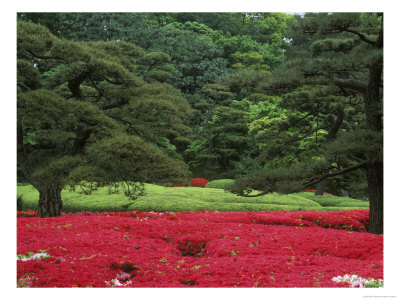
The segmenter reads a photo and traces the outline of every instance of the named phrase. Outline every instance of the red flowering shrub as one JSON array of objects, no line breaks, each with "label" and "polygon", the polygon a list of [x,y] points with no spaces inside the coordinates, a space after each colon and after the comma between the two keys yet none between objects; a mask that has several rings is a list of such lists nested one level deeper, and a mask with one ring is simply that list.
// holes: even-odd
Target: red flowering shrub
[{"label": "red flowering shrub", "polygon": [[[76,213],[62,213],[63,216],[67,215],[70,216],[76,215],[81,216],[114,216],[144,218],[159,218],[171,220],[184,220],[193,218],[192,214],[205,213],[207,217],[205,220],[217,223],[222,222],[240,222],[248,224],[252,223],[268,225],[280,225],[305,227],[320,226],[324,228],[330,228],[353,231],[368,232],[369,210],[326,211],[272,211],[250,212],[225,212],[222,214],[216,211],[203,211],[199,212],[186,211],[178,212],[167,212],[163,213],[134,211],[122,212],[90,212],[84,211]],[[37,216],[37,211],[28,210],[27,212],[17,212],[17,217],[33,217]]]},{"label": "red flowering shrub", "polygon": [[22,211],[17,211],[17,217],[36,217],[38,213],[37,211],[33,211],[28,209],[26,212]]},{"label": "red flowering shrub", "polygon": [[108,286],[133,287],[305,287],[349,287],[346,283],[334,282],[332,278],[350,273],[365,278],[383,278],[383,236],[366,233],[322,228],[321,226],[336,227],[347,230],[357,229],[358,223],[365,224],[368,210],[358,211],[316,212],[311,211],[283,212],[218,212],[212,211],[168,213],[143,212],[103,213],[82,213],[54,218],[21,217],[17,218],[17,254],[27,257],[33,253],[45,252],[38,260],[20,259],[17,263],[17,282],[19,286],[58,287],[104,287]]},{"label": "red flowering shrub", "polygon": [[205,187],[209,181],[209,180],[202,178],[193,178],[190,182],[190,186],[199,187]]}]

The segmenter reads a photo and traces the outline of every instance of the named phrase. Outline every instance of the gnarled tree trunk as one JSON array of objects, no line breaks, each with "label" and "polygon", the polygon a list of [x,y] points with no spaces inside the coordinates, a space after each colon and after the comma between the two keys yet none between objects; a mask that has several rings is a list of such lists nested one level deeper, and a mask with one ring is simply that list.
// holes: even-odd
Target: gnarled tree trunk
[{"label": "gnarled tree trunk", "polygon": [[39,189],[39,194],[38,213],[38,217],[44,218],[47,217],[55,217],[60,216],[62,207],[61,192],[62,188],[57,185],[52,186],[47,186]]},{"label": "gnarled tree trunk", "polygon": [[327,180],[325,179],[323,180],[317,184],[315,195],[323,195],[327,184]]},{"label": "gnarled tree trunk", "polygon": [[368,232],[376,234],[383,234],[383,162],[377,162],[368,165],[367,168],[368,194],[370,207]]},{"label": "gnarled tree trunk", "polygon": [[[370,150],[367,154],[370,161],[366,168],[367,172],[368,192],[370,208],[369,219],[369,224],[368,233],[383,234],[383,160],[382,153],[378,150]],[[381,100],[380,89],[383,66],[383,61],[381,60],[375,63],[370,69],[369,74],[369,79],[366,91],[364,94],[364,99],[366,114],[366,124],[368,129],[381,134],[383,130],[383,124],[382,115],[383,111]],[[380,42],[382,45],[382,30],[381,28],[380,38]],[[383,148],[383,140],[379,142]]]}]

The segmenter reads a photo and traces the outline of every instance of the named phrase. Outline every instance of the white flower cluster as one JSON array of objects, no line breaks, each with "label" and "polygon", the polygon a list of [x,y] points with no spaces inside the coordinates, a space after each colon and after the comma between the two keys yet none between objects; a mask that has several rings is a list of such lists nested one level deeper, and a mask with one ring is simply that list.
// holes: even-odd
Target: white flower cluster
[{"label": "white flower cluster", "polygon": [[105,282],[108,286],[112,287],[119,286],[127,286],[131,284],[133,282],[131,281],[126,281],[125,283],[121,283],[118,279],[112,279],[110,282],[106,281]]},{"label": "white flower cluster", "polygon": [[18,257],[17,255],[17,260],[26,261],[36,259],[40,259],[44,257],[49,257],[50,255],[48,253],[44,252],[42,253],[36,253],[31,256],[25,257],[26,256],[22,256]]},{"label": "white flower cluster", "polygon": [[343,276],[339,276],[332,278],[333,281],[338,283],[341,282],[346,282],[350,284],[352,288],[357,287],[363,288],[367,285],[371,284],[378,283],[379,287],[383,287],[383,281],[382,279],[378,279],[376,280],[372,278],[365,279],[356,275],[349,275],[347,274]]}]

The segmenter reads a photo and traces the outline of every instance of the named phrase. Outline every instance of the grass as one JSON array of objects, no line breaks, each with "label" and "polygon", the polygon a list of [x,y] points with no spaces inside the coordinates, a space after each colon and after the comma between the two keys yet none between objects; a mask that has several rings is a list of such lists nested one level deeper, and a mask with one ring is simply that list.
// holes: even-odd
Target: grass
[{"label": "grass", "polygon": [[221,179],[217,180],[214,180],[209,182],[205,187],[208,188],[217,188],[224,189],[226,185],[228,185],[234,183],[234,180],[230,179]]},{"label": "grass", "polygon": [[[258,197],[247,198],[234,195],[221,189],[193,187],[174,188],[161,186],[150,184],[146,184],[146,195],[139,197],[136,201],[132,202],[124,195],[122,191],[118,194],[108,194],[108,189],[105,187],[93,192],[91,195],[85,195],[75,192],[71,192],[67,190],[63,190],[61,194],[63,201],[63,211],[68,212],[91,211],[133,211],[131,210],[164,212],[167,211],[182,211],[189,210],[193,211],[204,210],[233,211],[260,211],[271,210],[275,211],[282,210],[322,210],[327,211],[357,209],[368,209],[369,205],[368,202],[354,199],[326,195],[322,196],[316,196],[312,193],[300,193],[285,195],[275,194],[270,194]],[[39,194],[37,190],[30,185],[17,185],[17,195],[23,197],[23,210],[37,210]]]}]

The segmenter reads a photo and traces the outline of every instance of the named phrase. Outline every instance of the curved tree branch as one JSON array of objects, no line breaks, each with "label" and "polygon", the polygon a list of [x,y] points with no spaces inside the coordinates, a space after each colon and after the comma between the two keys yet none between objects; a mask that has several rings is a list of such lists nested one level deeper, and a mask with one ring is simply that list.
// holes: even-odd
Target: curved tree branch
[{"label": "curved tree branch", "polygon": [[335,85],[339,86],[339,87],[352,89],[362,93],[364,93],[366,89],[367,85],[363,82],[358,80],[352,79],[344,79],[331,76],[330,77]]},{"label": "curved tree branch", "polygon": [[369,44],[374,46],[378,46],[378,42],[379,41],[370,39],[363,34],[355,30],[349,29],[347,28],[343,30],[343,31],[355,34],[356,35],[363,41]]},{"label": "curved tree branch", "polygon": [[323,176],[315,178],[315,177],[310,180],[303,185],[309,186],[307,185],[314,185],[320,182],[329,177],[332,177],[347,173],[353,171],[357,169],[366,167],[368,164],[369,163],[365,161],[357,165],[352,166],[334,173],[327,174]]},{"label": "curved tree branch", "polygon": [[271,192],[269,191],[266,191],[259,193],[255,195],[244,194],[240,196],[244,197],[257,197],[268,194],[269,193]]},{"label": "curved tree branch", "polygon": [[120,107],[128,103],[128,101],[126,100],[121,100],[117,102],[116,102],[103,105],[99,107],[102,110],[106,110],[114,108]]},{"label": "curved tree branch", "polygon": [[41,55],[36,53],[31,50],[27,50],[27,52],[33,56],[33,57],[41,59],[62,59],[59,57],[51,56]]}]

